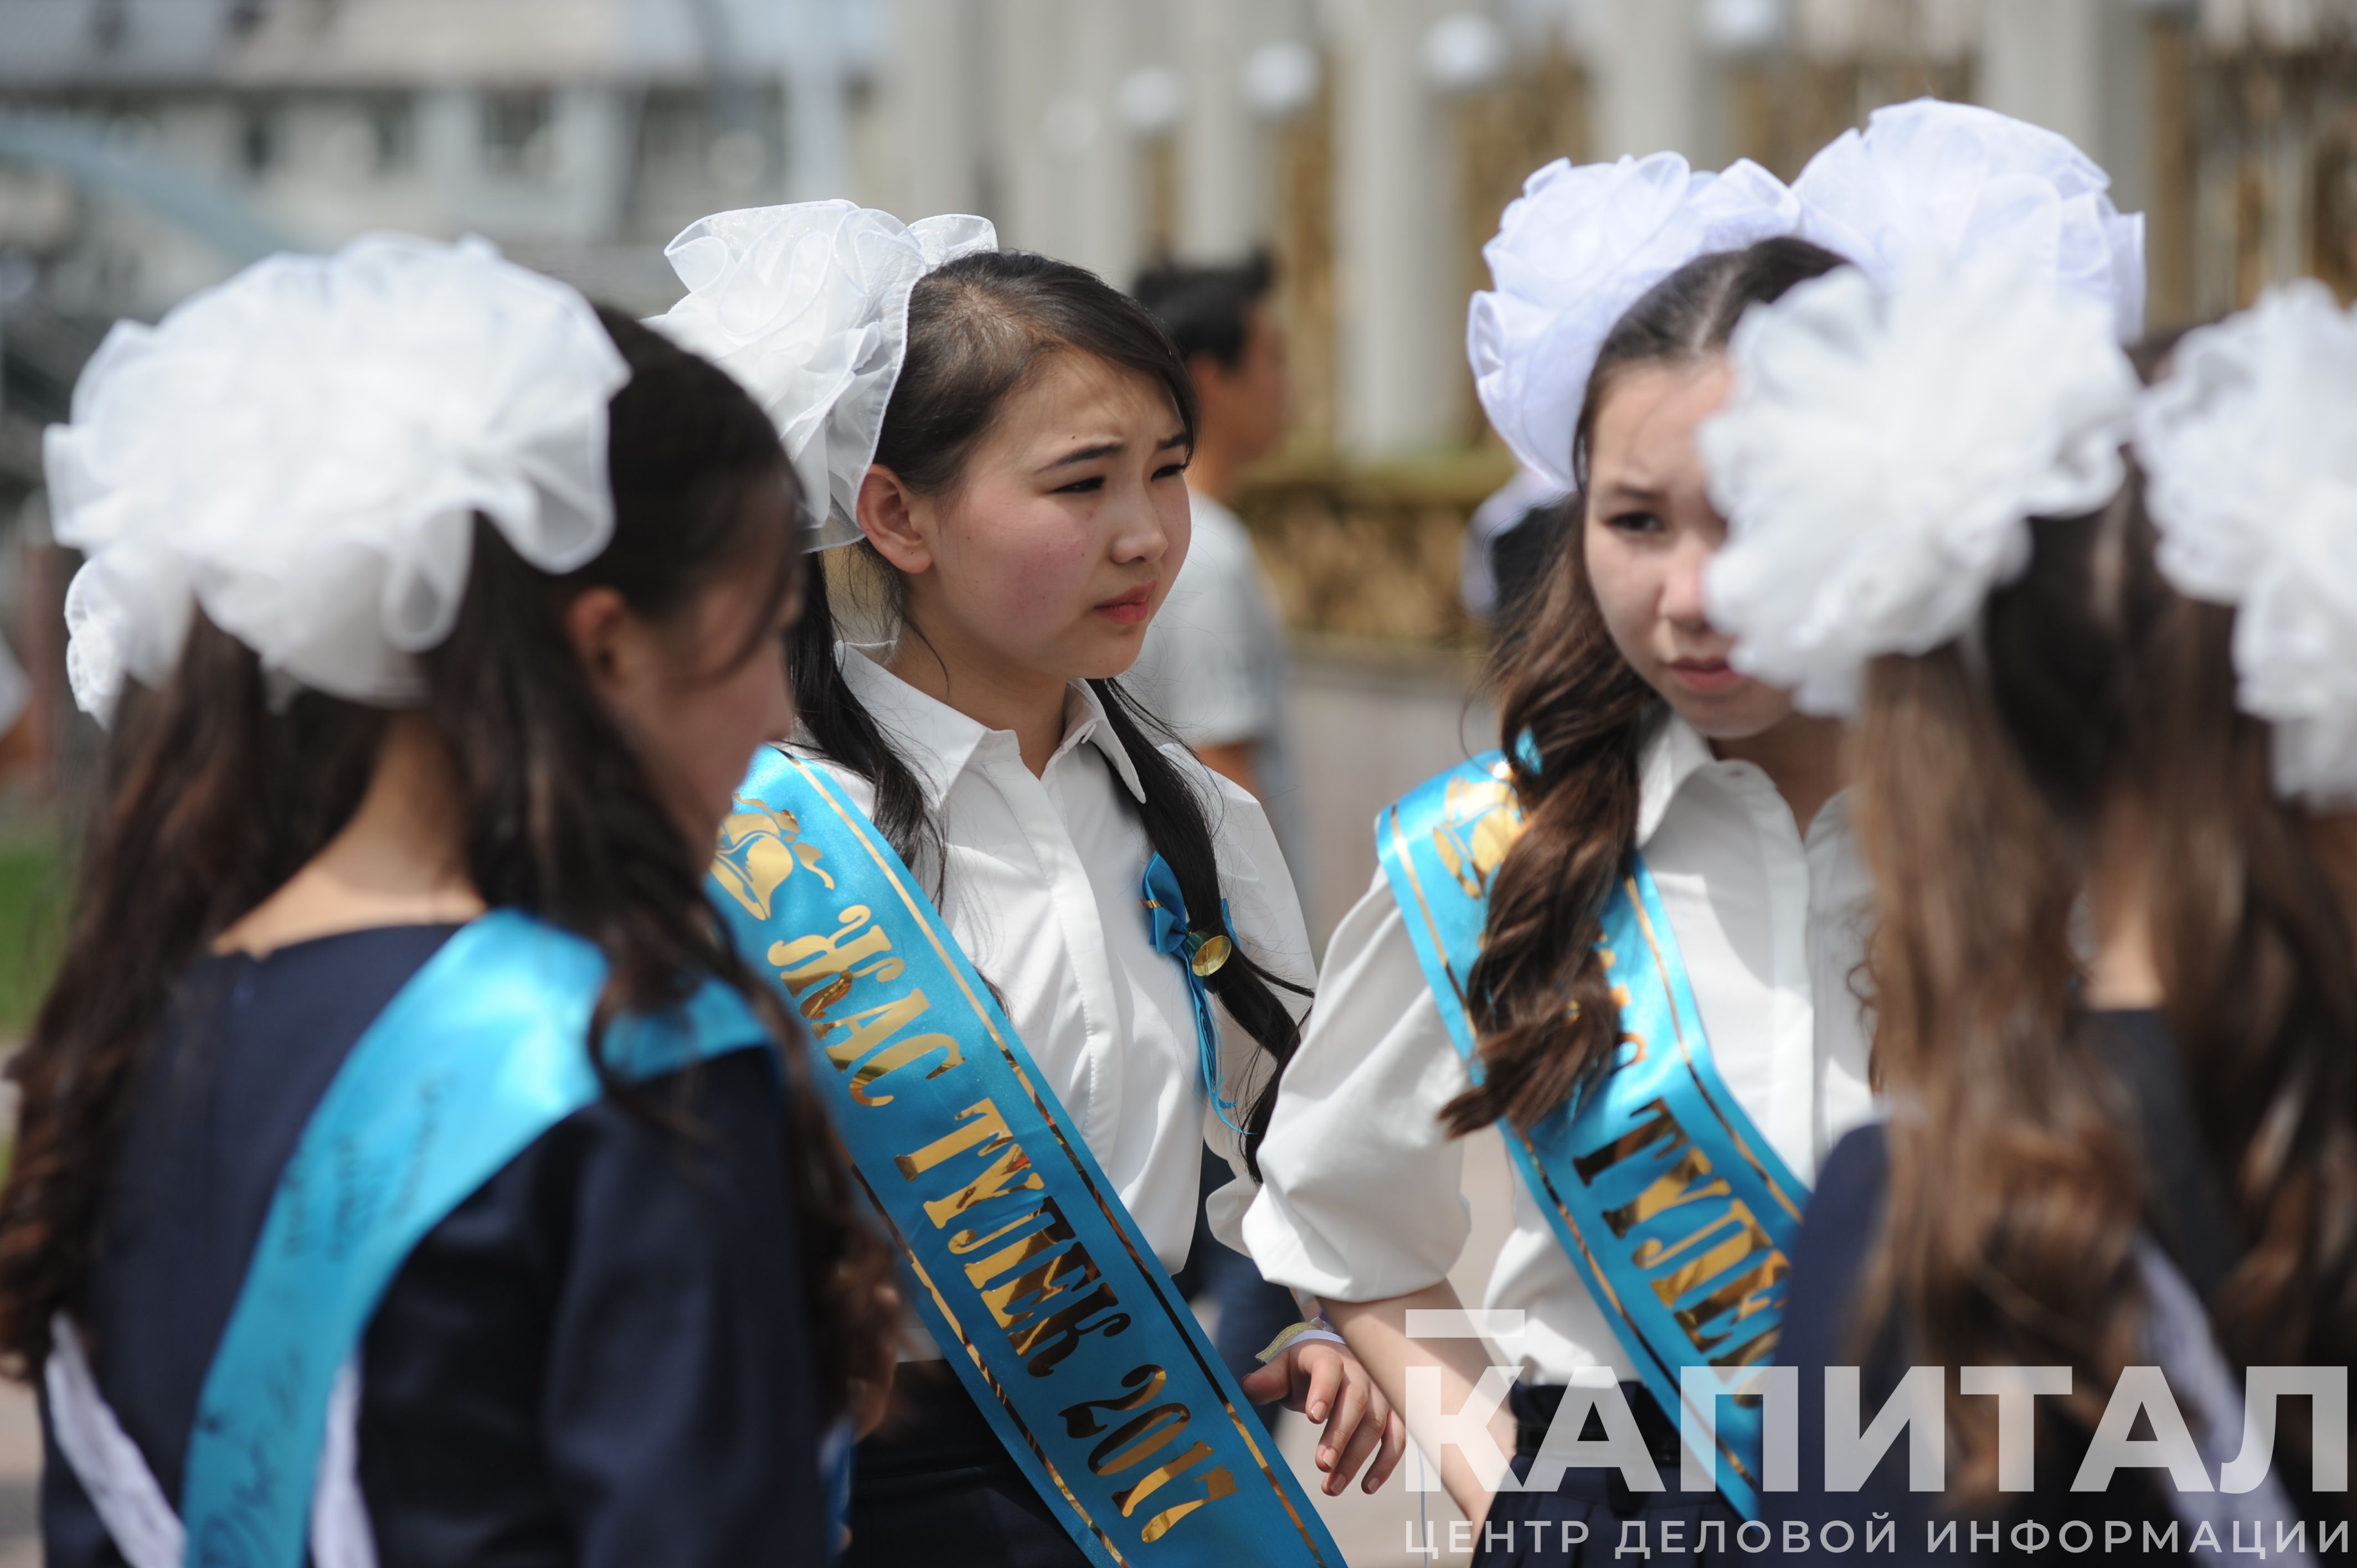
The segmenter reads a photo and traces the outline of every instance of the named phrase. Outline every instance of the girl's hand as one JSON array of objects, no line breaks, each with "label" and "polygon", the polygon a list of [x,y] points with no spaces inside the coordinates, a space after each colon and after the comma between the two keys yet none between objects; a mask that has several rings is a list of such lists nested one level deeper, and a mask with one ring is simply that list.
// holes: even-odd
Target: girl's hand
[{"label": "girl's hand", "polygon": [[1325,1426],[1316,1452],[1317,1466],[1328,1475],[1323,1488],[1328,1496],[1340,1496],[1362,1464],[1367,1466],[1362,1489],[1372,1494],[1388,1479],[1405,1454],[1405,1423],[1356,1357],[1346,1347],[1319,1340],[1295,1344],[1242,1380],[1243,1392],[1256,1404],[1278,1401]]}]

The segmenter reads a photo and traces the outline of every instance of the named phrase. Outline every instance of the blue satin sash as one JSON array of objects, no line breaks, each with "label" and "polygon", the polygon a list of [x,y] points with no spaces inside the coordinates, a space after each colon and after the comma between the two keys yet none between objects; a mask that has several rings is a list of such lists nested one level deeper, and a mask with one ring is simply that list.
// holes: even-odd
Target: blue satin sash
[{"label": "blue satin sash", "polygon": [[[1608,1077],[1523,1133],[1501,1123],[1516,1168],[1642,1379],[1666,1412],[1683,1410],[1682,1369],[1705,1365],[1729,1372],[1771,1360],[1779,1336],[1790,1257],[1807,1193],[1727,1089],[1713,1063],[1684,964],[1652,878],[1640,855],[1604,912],[1599,947],[1620,1009],[1621,1045]],[[1466,1005],[1465,981],[1481,948],[1491,881],[1523,827],[1503,754],[1490,753],[1430,779],[1378,817],[1378,851],[1441,1015],[1476,1083],[1483,1069]],[[1758,1517],[1762,1414],[1755,1398],[1738,1397],[1695,1416],[1715,1419],[1718,1487],[1746,1518]]]},{"label": "blue satin sash", "polygon": [[922,1318],[1011,1455],[1092,1563],[1219,1568],[1239,1563],[1343,1565],[1343,1557],[1006,1017],[897,853],[819,768],[772,747],[756,757],[714,865],[715,900],[740,952],[774,978],[811,1026],[814,1069],[865,1187],[892,1229]]},{"label": "blue satin sash", "polygon": [[[585,1042],[608,966],[594,945],[514,911],[494,911],[457,931],[399,992],[360,1038],[327,1090],[281,1176],[245,1281],[202,1388],[181,1487],[188,1563],[213,1568],[300,1568],[332,1380],[355,1349],[390,1280],[423,1236],[538,1137],[603,1093]],[[606,1055],[618,1077],[640,1081],[737,1049],[768,1047],[768,1035],[740,994],[714,982],[669,1015],[616,1018],[607,1030]]]}]

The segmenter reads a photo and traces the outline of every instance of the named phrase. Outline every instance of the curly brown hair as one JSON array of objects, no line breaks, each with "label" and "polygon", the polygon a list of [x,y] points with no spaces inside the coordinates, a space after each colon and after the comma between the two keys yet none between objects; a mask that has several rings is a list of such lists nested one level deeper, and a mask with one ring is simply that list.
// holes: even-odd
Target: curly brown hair
[{"label": "curly brown hair", "polygon": [[[1546,583],[1500,649],[1491,678],[1524,818],[1522,833],[1498,870],[1491,891],[1482,950],[1468,979],[1468,1009],[1479,1037],[1485,1079],[1453,1100],[1442,1114],[1450,1133],[1461,1135],[1502,1120],[1528,1128],[1605,1071],[1620,1038],[1620,1011],[1596,949],[1604,908],[1635,855],[1640,751],[1663,704],[1611,641],[1589,581],[1581,540],[1586,506],[1576,497]],[[1743,313],[1842,264],[1836,255],[1800,240],[1781,238],[1697,259],[1666,279],[1629,309],[1605,341],[1589,381],[1571,456],[1584,490],[1596,414],[1617,380],[1635,366],[1691,363],[1723,352]]]},{"label": "curly brown hair", "polygon": [[[2095,871],[2128,860],[2142,872],[2168,1018],[2202,1124],[2207,1159],[2230,1200],[2236,1262],[2209,1305],[2223,1348],[2241,1364],[2346,1365],[2357,1345],[2357,828],[2278,800],[2271,786],[2268,728],[2238,711],[2231,649],[2233,612],[2179,596],[2158,575],[2139,484],[2094,517],[2039,521],[2029,571],[1991,596],[1975,636],[1926,655],[1875,660],[1853,742],[1857,828],[1877,886],[1878,925],[1869,950],[1878,1079],[1892,1100],[1890,1197],[1868,1277],[1863,1325],[1897,1324],[1912,1359],[1934,1365],[2068,1364],[2079,1372],[2065,1416],[2091,1431],[2123,1365],[2139,1359],[2145,1305],[2135,1251],[2152,1201],[2134,1112],[2092,1044],[2072,925]],[[1950,1392],[1954,1501],[1993,1502],[1996,1493],[1995,1409]],[[2306,1445],[2304,1410],[2289,1442]]]}]

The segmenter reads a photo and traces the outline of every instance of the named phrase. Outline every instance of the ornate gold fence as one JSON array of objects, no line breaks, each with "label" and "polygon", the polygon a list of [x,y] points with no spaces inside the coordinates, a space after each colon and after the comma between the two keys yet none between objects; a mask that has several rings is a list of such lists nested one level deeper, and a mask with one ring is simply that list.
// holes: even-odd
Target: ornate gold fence
[{"label": "ornate gold fence", "polygon": [[1497,451],[1477,451],[1428,465],[1352,472],[1333,465],[1305,465],[1265,473],[1252,483],[1241,506],[1291,628],[1301,633],[1357,641],[1463,648],[1479,643],[1481,628],[1463,609],[1459,596],[1459,560],[1466,525],[1473,509],[1512,474],[1512,461]]}]

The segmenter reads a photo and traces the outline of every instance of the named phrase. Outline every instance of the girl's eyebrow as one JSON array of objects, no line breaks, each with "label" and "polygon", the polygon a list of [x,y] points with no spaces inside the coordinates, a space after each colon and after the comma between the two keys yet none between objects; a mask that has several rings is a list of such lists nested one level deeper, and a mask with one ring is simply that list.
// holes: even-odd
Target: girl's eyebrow
[{"label": "girl's eyebrow", "polygon": [[[1043,466],[1039,471],[1045,474],[1067,467],[1101,458],[1117,456],[1126,449],[1126,442],[1116,439],[1100,442],[1076,449]],[[1157,445],[1156,451],[1162,451],[1190,446],[1190,441],[1184,429],[1166,437]]]},{"label": "girl's eyebrow", "polygon": [[1125,443],[1117,439],[1101,442],[1077,449],[1044,466],[1039,471],[1045,472],[1083,462],[1117,456],[1125,449]]}]

